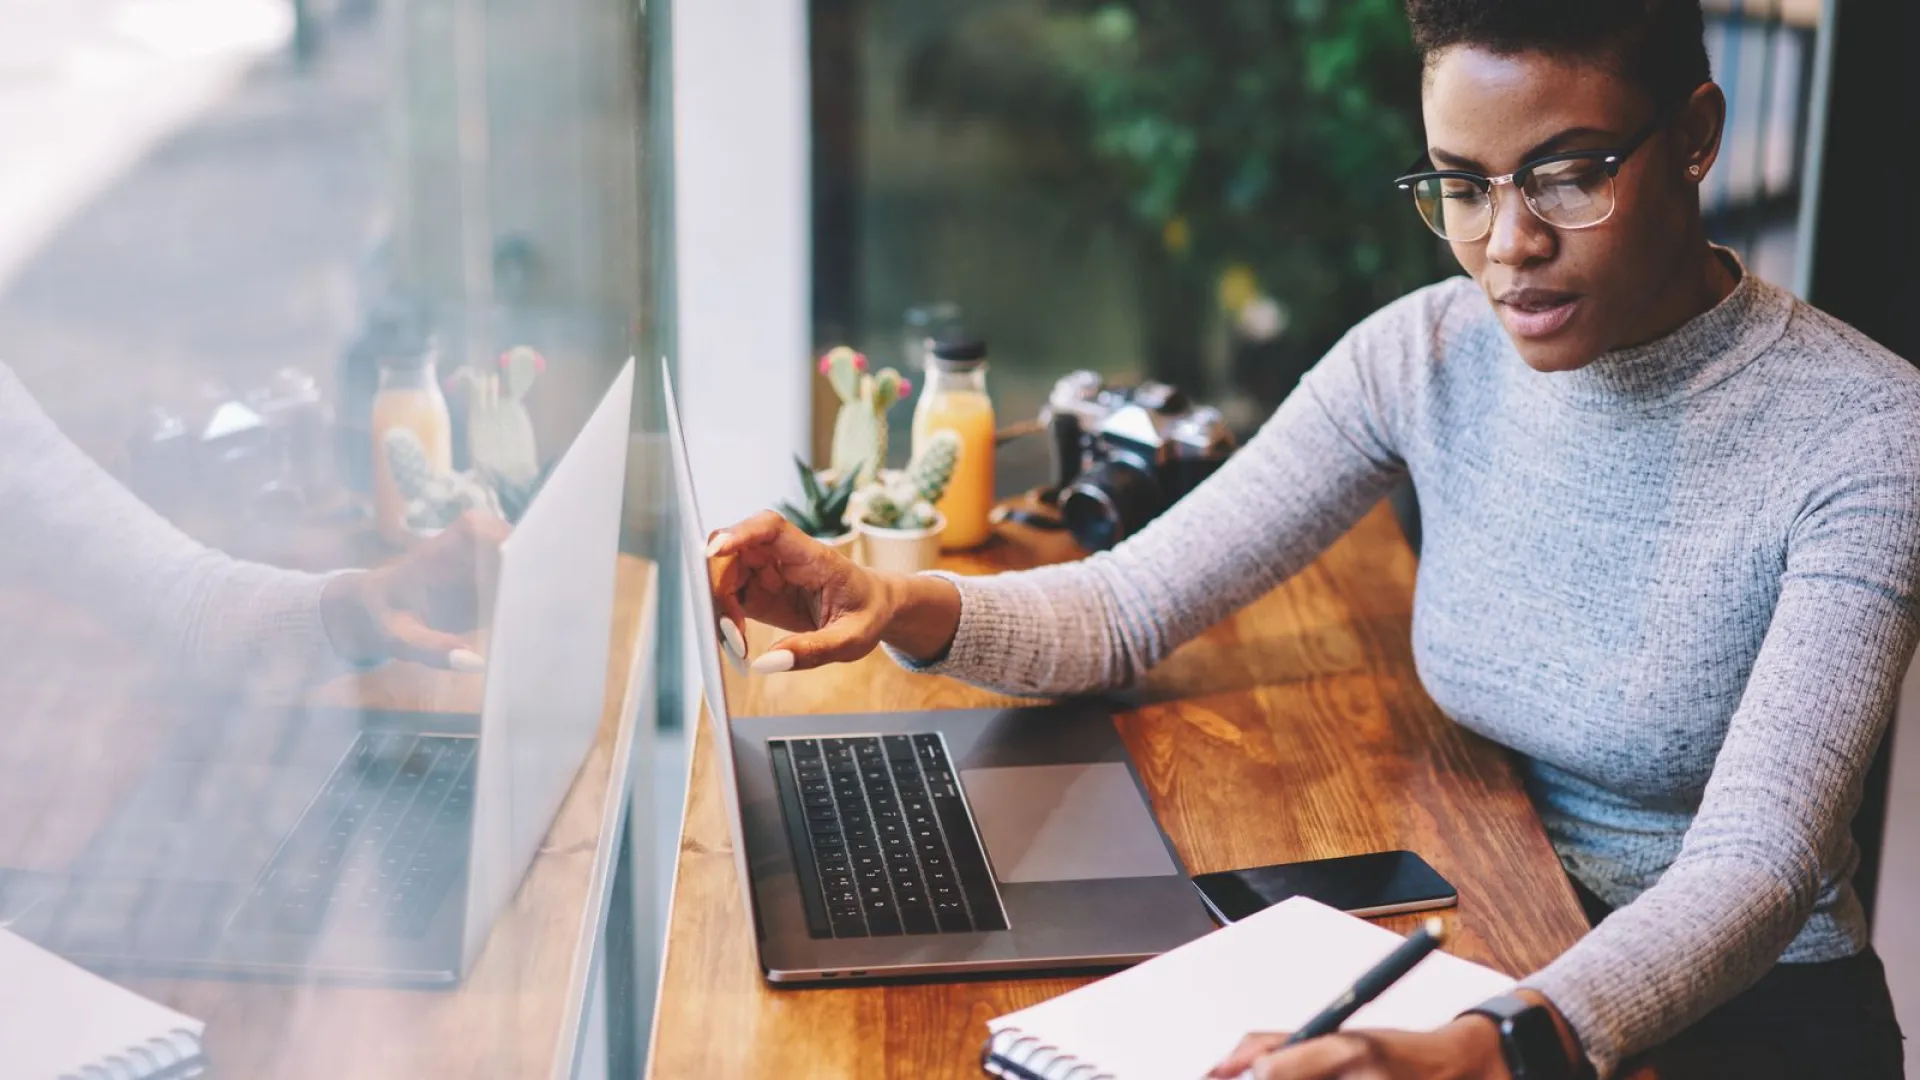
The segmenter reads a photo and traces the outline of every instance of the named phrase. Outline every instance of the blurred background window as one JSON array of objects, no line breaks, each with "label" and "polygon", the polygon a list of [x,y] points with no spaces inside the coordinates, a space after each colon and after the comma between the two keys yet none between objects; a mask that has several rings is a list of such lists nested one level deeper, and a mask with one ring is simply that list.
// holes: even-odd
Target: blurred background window
[{"label": "blurred background window", "polygon": [[[849,342],[883,363],[902,363],[910,326],[955,319],[990,342],[1001,423],[1034,416],[1057,377],[1079,367],[1126,379],[1160,378],[1221,409],[1242,436],[1258,425],[1337,338],[1376,308],[1458,268],[1420,225],[1390,182],[1423,148],[1417,61],[1400,0],[1198,4],[1072,0],[811,0],[814,338],[820,346]],[[1794,285],[1804,153],[1820,0],[1762,4],[1709,0],[1708,48],[1731,105],[1725,147],[1705,195],[1711,235],[1740,249],[1765,278]]]}]

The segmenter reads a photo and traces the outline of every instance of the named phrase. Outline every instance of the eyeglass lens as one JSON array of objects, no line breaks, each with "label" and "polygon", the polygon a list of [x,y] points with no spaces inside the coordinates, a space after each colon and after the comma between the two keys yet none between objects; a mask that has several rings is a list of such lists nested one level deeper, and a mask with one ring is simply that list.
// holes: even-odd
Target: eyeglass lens
[{"label": "eyeglass lens", "polygon": [[[1594,226],[1609,217],[1614,207],[1613,177],[1597,159],[1571,159],[1543,164],[1530,171],[1519,188],[1527,205],[1540,220],[1560,228],[1576,229]],[[1415,182],[1413,191],[1417,209],[1430,228],[1443,238],[1457,242],[1471,242],[1483,238],[1490,231],[1494,201],[1491,190],[1463,178],[1431,177]]]}]

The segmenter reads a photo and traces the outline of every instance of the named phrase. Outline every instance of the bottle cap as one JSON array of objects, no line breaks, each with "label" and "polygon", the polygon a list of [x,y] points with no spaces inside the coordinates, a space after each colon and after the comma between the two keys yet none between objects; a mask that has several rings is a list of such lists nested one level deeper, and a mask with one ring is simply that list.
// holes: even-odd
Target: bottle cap
[{"label": "bottle cap", "polygon": [[943,370],[956,372],[970,370],[979,366],[987,356],[986,342],[978,338],[965,336],[952,336],[935,339],[930,345],[929,355],[936,365]]}]

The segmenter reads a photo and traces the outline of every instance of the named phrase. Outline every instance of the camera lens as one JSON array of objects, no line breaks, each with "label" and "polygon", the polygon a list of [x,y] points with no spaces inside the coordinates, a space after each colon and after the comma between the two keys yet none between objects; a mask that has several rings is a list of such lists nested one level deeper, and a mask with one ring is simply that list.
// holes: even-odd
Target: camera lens
[{"label": "camera lens", "polygon": [[1159,484],[1151,475],[1126,460],[1111,460],[1098,466],[1069,487],[1062,501],[1062,513],[1070,534],[1088,551],[1100,551],[1109,549],[1139,530],[1164,507]]}]

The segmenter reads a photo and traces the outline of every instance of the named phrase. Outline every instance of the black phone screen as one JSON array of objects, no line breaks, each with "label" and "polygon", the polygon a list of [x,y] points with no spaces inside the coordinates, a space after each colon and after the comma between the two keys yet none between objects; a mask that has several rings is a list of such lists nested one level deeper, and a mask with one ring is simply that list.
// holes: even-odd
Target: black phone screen
[{"label": "black phone screen", "polygon": [[1298,895],[1356,915],[1383,914],[1443,907],[1458,901],[1455,889],[1417,854],[1401,850],[1205,874],[1192,878],[1216,918],[1227,923],[1236,922],[1267,907]]}]

